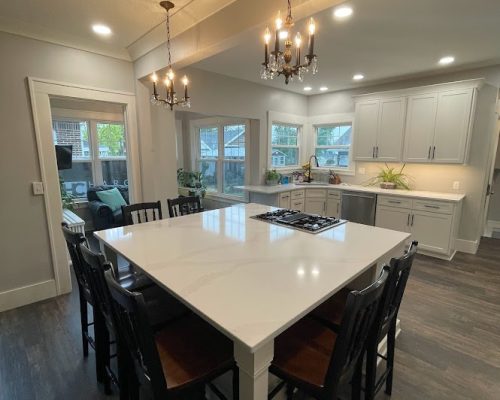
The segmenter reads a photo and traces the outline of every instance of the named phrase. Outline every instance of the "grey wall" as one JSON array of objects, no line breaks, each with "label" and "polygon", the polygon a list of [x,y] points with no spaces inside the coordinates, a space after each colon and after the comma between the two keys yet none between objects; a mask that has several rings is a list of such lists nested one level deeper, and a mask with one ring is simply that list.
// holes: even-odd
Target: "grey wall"
[{"label": "grey wall", "polygon": [[65,47],[0,32],[0,51],[2,55],[0,79],[0,106],[1,134],[0,159],[0,184],[1,196],[0,219],[1,226],[0,251],[2,258],[0,269],[0,293],[9,290],[52,279],[53,273],[50,255],[46,216],[43,196],[34,197],[31,193],[31,182],[41,180],[29,95],[26,78],[28,76],[123,91],[134,92],[134,81],[133,68],[131,63]]},{"label": "grey wall", "polygon": [[[497,88],[500,84],[500,66],[492,67],[410,80],[375,86],[311,96],[309,98],[309,116],[336,113],[354,112],[353,96],[360,94],[397,89],[477,78],[485,78],[487,83],[479,92],[476,115],[473,131],[469,164],[465,166],[461,165],[437,165],[407,164],[405,170],[412,179],[414,189],[444,192],[455,192],[464,193],[466,197],[464,204],[459,235],[460,239],[474,241],[480,238],[484,213],[484,200],[485,186],[488,173],[488,154],[495,122],[495,109],[497,94]],[[366,163],[356,162],[356,176],[343,176],[345,182],[361,184],[376,174],[383,163]],[[456,191],[452,188],[453,181],[460,181],[461,188]],[[359,167],[365,167],[366,175],[359,175]]]}]

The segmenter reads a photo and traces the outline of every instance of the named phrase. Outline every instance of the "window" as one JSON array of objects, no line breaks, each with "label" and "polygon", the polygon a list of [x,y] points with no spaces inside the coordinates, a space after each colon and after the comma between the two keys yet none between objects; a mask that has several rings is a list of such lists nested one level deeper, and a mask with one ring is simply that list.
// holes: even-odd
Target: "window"
[{"label": "window", "polygon": [[316,135],[315,148],[315,155],[317,156],[320,167],[325,167],[349,169],[350,165],[351,140],[352,136],[352,123],[340,123],[338,124],[315,126]]},{"label": "window", "polygon": [[208,191],[214,192],[230,196],[243,196],[243,191],[235,187],[245,185],[246,167],[246,140],[247,124],[242,122],[235,123],[225,123],[201,126],[197,127],[197,134],[198,157],[197,164],[203,178],[203,182]]},{"label": "window", "polygon": [[279,123],[273,123],[271,133],[271,166],[275,168],[279,168],[295,166],[299,166],[299,133],[300,127],[296,125],[292,125]]},{"label": "window", "polygon": [[76,198],[85,199],[89,187],[100,184],[115,184],[128,185],[126,153],[125,128],[123,123],[89,120],[55,119],[53,121],[53,136],[54,144],[73,146],[72,161],[72,169],[58,171],[63,180],[67,192]]}]

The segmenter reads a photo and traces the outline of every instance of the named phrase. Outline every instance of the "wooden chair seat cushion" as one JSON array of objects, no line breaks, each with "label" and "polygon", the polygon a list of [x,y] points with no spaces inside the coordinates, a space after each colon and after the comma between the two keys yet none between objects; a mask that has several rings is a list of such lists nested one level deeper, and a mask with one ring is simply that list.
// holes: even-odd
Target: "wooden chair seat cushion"
[{"label": "wooden chair seat cushion", "polygon": [[286,380],[305,386],[314,391],[321,389],[324,385],[326,375],[337,337],[335,332],[327,328],[318,321],[308,318],[304,318],[284,332],[275,339],[275,350],[274,358],[271,364],[270,371],[274,374]]},{"label": "wooden chair seat cushion", "polygon": [[316,317],[340,326],[344,313],[345,307],[350,290],[345,287],[324,302],[311,312],[312,317]]},{"label": "wooden chair seat cushion", "polygon": [[201,319],[192,314],[171,323],[155,335],[156,344],[168,389],[174,391],[195,383],[209,380],[234,367],[233,350],[232,341],[227,338]]}]

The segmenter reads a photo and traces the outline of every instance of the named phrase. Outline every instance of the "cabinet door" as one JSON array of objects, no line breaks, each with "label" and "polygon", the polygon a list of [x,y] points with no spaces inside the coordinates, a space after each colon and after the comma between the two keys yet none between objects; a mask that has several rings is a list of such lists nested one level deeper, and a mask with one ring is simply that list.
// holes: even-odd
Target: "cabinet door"
[{"label": "cabinet door", "polygon": [[379,100],[356,103],[355,110],[354,133],[354,160],[369,160],[373,161],[374,157],[374,152],[376,144],[376,140],[378,124],[379,110]]},{"label": "cabinet door", "polygon": [[412,216],[411,227],[410,227],[413,239],[418,241],[420,249],[438,253],[448,254],[449,252],[452,222],[452,215],[435,213],[422,211],[413,211]]},{"label": "cabinet door", "polygon": [[409,162],[431,162],[431,152],[434,135],[437,106],[437,94],[422,95],[410,96],[408,102],[407,116],[405,132],[405,142],[404,161]]},{"label": "cabinet door", "polygon": [[340,217],[340,201],[339,199],[329,198],[326,202],[326,216],[338,218]]},{"label": "cabinet door", "polygon": [[378,227],[404,232],[409,232],[410,227],[409,226],[411,215],[411,210],[409,209],[400,208],[383,206],[378,206],[376,213],[376,221],[375,225]]},{"label": "cabinet door", "polygon": [[296,210],[303,212],[304,212],[304,199],[298,199],[296,200],[292,199],[291,202],[291,209]]},{"label": "cabinet door", "polygon": [[325,199],[323,198],[306,198],[305,205],[305,212],[308,213],[313,214],[324,215],[325,213]]},{"label": "cabinet door", "polygon": [[388,161],[397,162],[402,160],[402,148],[404,132],[404,124],[406,108],[406,98],[394,98],[390,99],[384,99],[380,101],[380,111],[377,135],[376,152],[376,161]]},{"label": "cabinet door", "polygon": [[291,204],[290,196],[290,192],[283,192],[285,193],[281,193],[279,197],[279,207],[289,209]]},{"label": "cabinet door", "polygon": [[438,101],[436,119],[436,125],[433,148],[433,162],[446,163],[464,163],[472,106],[473,89],[466,89],[444,92],[439,94]]}]

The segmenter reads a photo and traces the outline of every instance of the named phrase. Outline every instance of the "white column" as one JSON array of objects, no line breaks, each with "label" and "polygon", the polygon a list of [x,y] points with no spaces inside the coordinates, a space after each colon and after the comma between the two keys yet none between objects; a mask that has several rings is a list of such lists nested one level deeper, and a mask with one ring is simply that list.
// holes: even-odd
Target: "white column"
[{"label": "white column", "polygon": [[270,341],[259,348],[253,354],[248,348],[241,344],[234,342],[234,354],[236,362],[239,368],[239,390],[240,400],[266,400],[268,397],[268,368],[274,356],[274,342],[272,338]]}]

